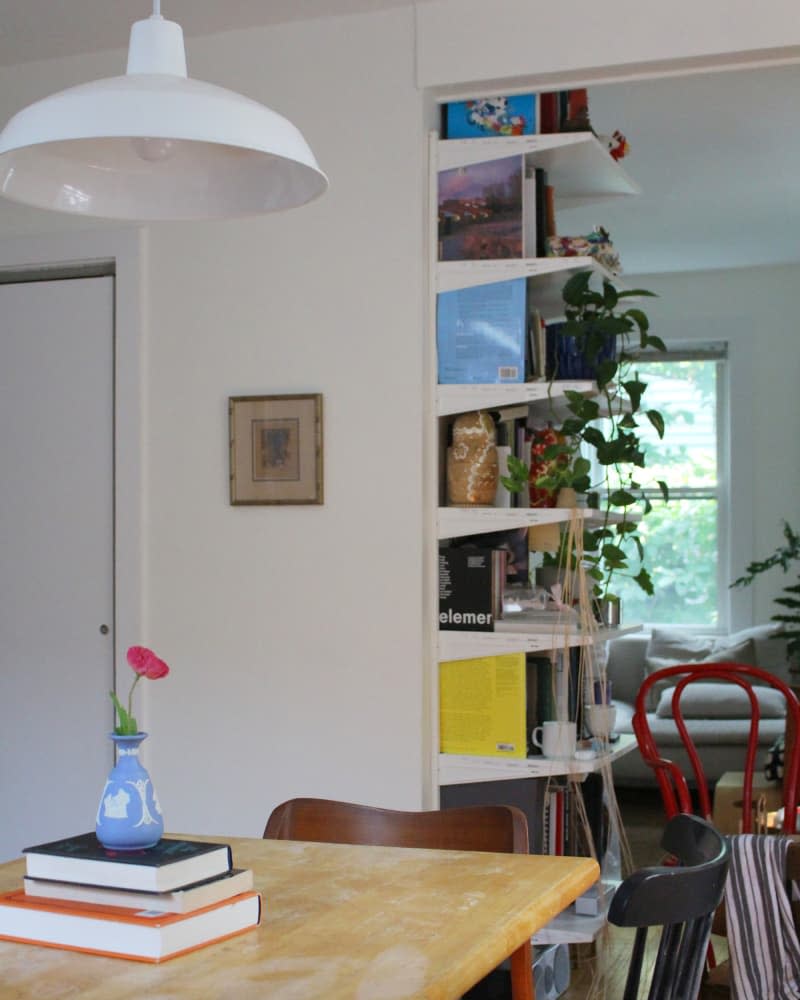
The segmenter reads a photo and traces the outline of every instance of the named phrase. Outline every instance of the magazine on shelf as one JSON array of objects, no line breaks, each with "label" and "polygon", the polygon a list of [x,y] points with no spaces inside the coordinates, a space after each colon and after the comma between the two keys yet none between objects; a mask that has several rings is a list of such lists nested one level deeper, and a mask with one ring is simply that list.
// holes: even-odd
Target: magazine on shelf
[{"label": "magazine on shelf", "polygon": [[502,549],[495,549],[483,547],[441,547],[439,554],[439,629],[444,630],[460,630],[493,631],[497,618],[503,615],[503,602],[506,552]]},{"label": "magazine on shelf", "polygon": [[524,652],[501,655],[440,662],[440,749],[442,753],[519,758],[526,757],[527,748],[526,725],[526,665]]},{"label": "magazine on shelf", "polygon": [[438,172],[438,226],[439,260],[445,261],[523,258],[523,185],[524,163],[522,155],[516,155],[443,170]]},{"label": "magazine on shelf", "polygon": [[446,139],[469,138],[488,138],[492,137],[536,134],[538,127],[538,94],[517,94],[519,95],[476,98],[464,101],[447,102],[442,109],[442,137]]},{"label": "magazine on shelf", "polygon": [[521,383],[525,380],[528,325],[526,279],[520,278],[438,293],[436,327],[439,384]]}]

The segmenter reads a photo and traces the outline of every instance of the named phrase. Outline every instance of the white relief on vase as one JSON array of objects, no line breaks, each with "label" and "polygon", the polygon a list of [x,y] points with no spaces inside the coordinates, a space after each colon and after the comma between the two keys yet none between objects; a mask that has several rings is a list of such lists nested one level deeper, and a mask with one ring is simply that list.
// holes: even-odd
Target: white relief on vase
[{"label": "white relief on vase", "polygon": [[163,815],[158,798],[157,794],[153,788],[153,800],[155,809],[159,816],[163,816]]},{"label": "white relief on vase", "polygon": [[121,757],[128,756],[139,757],[139,747],[125,748],[127,747],[118,746],[118,756]]},{"label": "white relief on vase", "polygon": [[158,820],[153,817],[149,810],[146,799],[146,793],[149,779],[139,779],[135,781],[127,781],[126,783],[133,786],[137,791],[140,797],[142,810],[142,817],[134,826],[134,828],[141,826],[157,824]]},{"label": "white relief on vase", "polygon": [[128,815],[127,806],[132,797],[123,789],[119,789],[117,793],[104,796],[103,800],[104,812],[105,817],[111,819],[126,819]]}]

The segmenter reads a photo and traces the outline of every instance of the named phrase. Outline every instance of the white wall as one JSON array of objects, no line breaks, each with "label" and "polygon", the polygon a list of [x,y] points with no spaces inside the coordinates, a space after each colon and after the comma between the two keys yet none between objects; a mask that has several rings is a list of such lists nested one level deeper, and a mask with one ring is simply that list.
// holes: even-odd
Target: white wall
[{"label": "white wall", "polygon": [[[290,795],[319,794],[409,808],[422,804],[425,757],[421,442],[424,362],[424,124],[432,120],[432,98],[415,90],[414,16],[409,9],[192,40],[187,50],[191,75],[247,93],[285,113],[299,124],[331,180],[331,191],[314,205],[273,218],[211,224],[151,226],[146,261],[143,445],[143,631],[122,641],[149,643],[172,664],[172,676],[147,690],[148,761],[171,829],[258,835],[273,804]],[[320,391],[325,395],[326,502],[321,508],[232,508],[228,505],[226,400],[230,394]],[[0,71],[0,111],[5,115],[55,88],[122,71],[124,52]],[[75,231],[85,224],[0,204],[0,233]],[[561,52],[575,30],[571,14],[547,7],[549,23],[560,24]],[[594,37],[598,47],[621,30],[607,4]],[[478,18],[468,31],[485,46],[504,46]],[[770,472],[773,459],[759,453],[754,471]],[[472,76],[486,75],[488,63],[475,59]],[[753,378],[763,389],[770,378],[767,367]],[[797,427],[796,403],[790,403],[788,426]]]}]

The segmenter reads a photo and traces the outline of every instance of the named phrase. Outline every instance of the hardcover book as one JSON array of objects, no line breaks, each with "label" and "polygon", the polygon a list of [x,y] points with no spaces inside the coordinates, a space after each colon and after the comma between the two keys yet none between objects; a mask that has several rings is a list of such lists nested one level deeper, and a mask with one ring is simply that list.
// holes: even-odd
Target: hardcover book
[{"label": "hardcover book", "polygon": [[537,128],[538,94],[524,94],[520,95],[481,98],[444,104],[442,128],[443,137],[448,139],[524,135],[536,134]]},{"label": "hardcover book", "polygon": [[153,847],[136,851],[112,851],[103,847],[92,832],[24,849],[27,876],[40,878],[160,892],[167,891],[221,874],[232,867],[231,849],[225,844],[169,838],[163,838]]},{"label": "hardcover book", "polygon": [[496,618],[502,617],[503,597],[506,552],[500,549],[472,547],[457,548],[445,547],[439,551],[439,628],[443,630],[462,630],[493,631]]},{"label": "hardcover book", "polygon": [[438,179],[439,259],[445,261],[483,259],[521,258],[523,254],[523,212],[522,195],[524,164],[522,154],[439,171]]},{"label": "hardcover book", "polygon": [[27,896],[23,889],[0,894],[0,939],[63,948],[143,961],[159,962],[240,933],[257,925],[261,915],[261,896],[255,892],[244,893],[188,914],[164,913]]},{"label": "hardcover book", "polygon": [[223,874],[168,892],[149,892],[25,877],[23,881],[26,895],[75,902],[140,909],[156,912],[169,912],[182,913],[191,912],[253,889],[253,872],[248,869],[232,869]]},{"label": "hardcover book", "polygon": [[440,749],[442,753],[520,758],[526,757],[526,736],[525,653],[509,654],[440,663]]},{"label": "hardcover book", "polygon": [[526,279],[519,278],[444,292],[437,295],[437,347],[439,384],[502,383],[522,383],[525,377],[527,328]]}]

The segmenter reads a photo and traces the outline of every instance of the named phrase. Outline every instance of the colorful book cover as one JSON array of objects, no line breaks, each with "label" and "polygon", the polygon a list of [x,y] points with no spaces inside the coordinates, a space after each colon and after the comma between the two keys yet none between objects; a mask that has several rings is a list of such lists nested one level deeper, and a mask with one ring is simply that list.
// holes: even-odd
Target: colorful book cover
[{"label": "colorful book cover", "polygon": [[495,620],[502,616],[505,566],[505,550],[471,546],[462,548],[446,547],[439,551],[439,628],[445,630],[493,631]]},{"label": "colorful book cover", "polygon": [[523,156],[516,155],[438,171],[438,227],[439,259],[443,261],[485,259],[521,258],[523,254]]},{"label": "colorful book cover", "polygon": [[519,758],[526,757],[526,732],[525,653],[440,662],[440,748],[442,753]]},{"label": "colorful book cover", "polygon": [[529,135],[537,133],[537,116],[538,94],[524,94],[502,97],[476,98],[471,100],[447,103],[444,108],[443,125],[444,139],[502,136]]},{"label": "colorful book cover", "polygon": [[527,327],[526,280],[521,278],[439,293],[437,297],[437,329],[438,383],[443,384],[495,383],[522,383],[525,377]]}]

